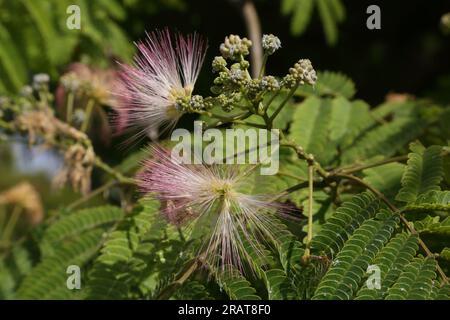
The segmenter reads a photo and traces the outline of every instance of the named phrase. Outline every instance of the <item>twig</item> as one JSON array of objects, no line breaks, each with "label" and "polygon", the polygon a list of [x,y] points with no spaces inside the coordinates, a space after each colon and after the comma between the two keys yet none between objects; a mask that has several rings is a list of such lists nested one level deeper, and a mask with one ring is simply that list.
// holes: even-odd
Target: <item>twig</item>
[{"label": "twig", "polygon": [[367,169],[375,167],[394,162],[400,162],[405,161],[408,159],[408,155],[402,155],[400,156],[394,157],[374,162],[374,163],[355,166],[351,166],[339,168],[335,170],[334,171],[334,172],[339,173],[343,173],[350,174],[361,171]]},{"label": "twig", "polygon": [[303,259],[306,260],[309,258],[310,254],[310,248],[313,236],[313,186],[314,170],[314,166],[309,164],[308,169],[308,227],[307,234],[306,249],[304,254]]},{"label": "twig", "polygon": [[72,120],[72,116],[74,103],[74,93],[70,91],[67,96],[67,100],[66,115],[66,121],[69,125],[70,124]]},{"label": "twig", "polygon": [[176,279],[167,286],[160,292],[156,298],[156,300],[166,300],[170,298],[175,290],[182,286],[198,268],[202,263],[203,256],[199,256],[201,257],[196,258],[188,263],[185,272],[184,270],[180,272]]},{"label": "twig", "polygon": [[304,160],[308,162],[308,164],[310,164],[314,165],[315,169],[320,176],[325,179],[329,178],[331,174],[327,171],[316,161],[315,160],[313,155],[311,154],[306,153],[303,148],[292,141],[280,141],[280,146],[288,147],[293,149],[296,153],[299,158]]},{"label": "twig", "polygon": [[83,122],[81,127],[81,131],[84,132],[87,130],[89,125],[92,112],[95,105],[95,99],[90,98],[87,103],[87,105],[85,111]]},{"label": "twig", "polygon": [[92,191],[88,194],[77,200],[73,202],[66,207],[66,209],[70,211],[72,210],[83,203],[89,200],[107,190],[117,184],[117,181],[113,180],[109,182]]},{"label": "twig", "polygon": [[285,105],[292,97],[299,85],[299,83],[298,83],[292,88],[291,89],[286,97],[274,112],[270,117],[270,122],[272,123],[273,121]]},{"label": "twig", "polygon": [[19,218],[22,211],[22,208],[19,206],[15,206],[7,223],[4,229],[3,235],[2,237],[2,241],[9,243],[11,240],[12,235]]},{"label": "twig", "polygon": [[[250,111],[246,112],[244,112],[234,116],[230,117],[222,117],[217,121],[205,127],[205,129],[214,128],[220,126],[224,124],[229,123],[240,120],[243,120],[249,117],[254,114]],[[205,114],[208,116],[217,118],[217,115],[215,115],[209,112],[203,112],[199,114]]]},{"label": "twig", "polygon": [[97,156],[96,156],[94,161],[94,165],[112,176],[116,179],[121,183],[126,184],[136,184],[136,183],[135,179],[124,176],[123,174],[111,167],[107,164],[101,159]]}]

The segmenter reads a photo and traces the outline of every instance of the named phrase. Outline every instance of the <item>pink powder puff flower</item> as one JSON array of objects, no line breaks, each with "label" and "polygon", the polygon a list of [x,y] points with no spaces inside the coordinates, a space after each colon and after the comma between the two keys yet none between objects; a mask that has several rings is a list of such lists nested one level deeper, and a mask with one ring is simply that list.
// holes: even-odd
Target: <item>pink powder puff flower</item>
[{"label": "pink powder puff flower", "polygon": [[171,158],[170,152],[159,147],[152,147],[152,158],[146,161],[143,169],[137,177],[138,184],[142,192],[150,193],[162,202],[163,206],[162,213],[169,223],[179,226],[194,222],[196,226],[207,227],[207,239],[202,248],[202,252],[208,265],[215,271],[219,271],[217,268],[227,271],[232,266],[244,270],[243,262],[250,260],[251,251],[262,256],[263,247],[260,241],[274,241],[277,228],[273,222],[273,213],[282,206],[274,203],[266,197],[241,193],[239,189],[245,185],[245,176],[237,166],[229,165],[214,166],[182,164]]},{"label": "pink powder puff flower", "polygon": [[190,98],[205,56],[207,46],[205,41],[196,34],[185,36],[178,34],[173,38],[168,29],[147,34],[146,41],[137,43],[139,54],[135,56],[133,66],[121,65],[121,83],[115,94],[124,98],[128,103],[123,106],[124,111],[118,113],[126,118],[127,127],[137,127],[142,130],[140,134],[144,134],[150,130],[155,130],[166,124],[170,128],[174,126],[183,113],[177,104],[177,99]]}]

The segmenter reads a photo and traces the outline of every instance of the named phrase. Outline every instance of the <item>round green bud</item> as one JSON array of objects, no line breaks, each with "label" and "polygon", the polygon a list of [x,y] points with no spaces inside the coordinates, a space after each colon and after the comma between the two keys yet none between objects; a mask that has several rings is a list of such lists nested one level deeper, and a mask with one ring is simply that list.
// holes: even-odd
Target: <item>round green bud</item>
[{"label": "round green bud", "polygon": [[218,72],[222,71],[226,69],[227,64],[226,60],[222,57],[221,56],[217,56],[213,59],[212,66],[213,72]]},{"label": "round green bud", "polygon": [[281,48],[281,43],[280,39],[272,34],[267,35],[266,33],[262,38],[262,46],[264,50],[267,54],[271,55],[276,51]]}]

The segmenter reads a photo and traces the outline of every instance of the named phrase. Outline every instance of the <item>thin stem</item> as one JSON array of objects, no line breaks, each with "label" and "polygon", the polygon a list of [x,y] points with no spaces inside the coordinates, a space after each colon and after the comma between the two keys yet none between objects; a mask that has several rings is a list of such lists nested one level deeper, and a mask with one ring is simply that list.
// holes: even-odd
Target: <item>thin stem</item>
[{"label": "thin stem", "polygon": [[408,155],[402,155],[400,156],[394,157],[387,159],[380,160],[370,164],[359,165],[355,166],[350,166],[336,169],[334,172],[339,173],[343,173],[350,174],[361,171],[367,169],[375,167],[394,162],[400,162],[405,161],[408,159]]},{"label": "thin stem", "polygon": [[279,90],[275,92],[269,100],[264,107],[264,112],[268,112],[267,111],[269,108],[271,104],[275,99],[281,91],[282,90]]},{"label": "thin stem", "polygon": [[395,212],[399,211],[382,193],[375,188],[368,184],[363,180],[353,175],[347,174],[335,174],[335,177],[345,178],[346,179],[354,181],[368,189],[383,201],[391,210]]},{"label": "thin stem", "polygon": [[240,124],[248,126],[257,128],[266,129],[266,126],[262,124],[259,124],[251,122],[240,120],[234,120],[236,121],[232,121],[236,124]]},{"label": "thin stem", "polygon": [[303,181],[304,179],[300,177],[286,172],[280,171],[278,171],[277,175],[282,176],[288,177],[296,180]]},{"label": "thin stem", "polygon": [[200,257],[190,261],[186,266],[185,270],[181,271],[174,281],[172,282],[166,287],[162,290],[156,298],[156,300],[166,300],[170,298],[176,289],[183,285],[198,268],[202,264],[203,254]]},{"label": "thin stem", "polygon": [[111,175],[121,183],[128,184],[136,184],[136,183],[135,179],[124,176],[123,174],[111,167],[98,157],[96,157],[94,161],[94,165]]},{"label": "thin stem", "polygon": [[42,89],[38,91],[39,100],[43,103],[44,106],[48,106],[48,102],[47,97],[48,90],[44,90]]},{"label": "thin stem", "polygon": [[268,58],[268,54],[266,53],[264,53],[264,54],[261,67],[258,77],[260,79],[264,76],[267,62]]},{"label": "thin stem", "polygon": [[85,108],[85,113],[81,129],[82,132],[86,132],[86,131],[88,128],[90,121],[91,116],[95,103],[95,99],[90,98],[87,103],[86,110]]},{"label": "thin stem", "polygon": [[[254,114],[250,111],[242,113],[232,117],[222,117],[222,120],[217,121],[205,127],[205,129],[214,128],[222,125],[228,123],[233,122],[239,120],[243,120],[249,117]],[[205,114],[211,117],[214,117],[217,116],[209,112],[203,112],[200,114]]]},{"label": "thin stem", "polygon": [[271,116],[270,119],[271,122],[274,122],[273,121],[285,105],[292,97],[299,85],[298,81],[297,83],[289,92],[287,96]]},{"label": "thin stem", "polygon": [[310,248],[313,236],[313,183],[314,167],[313,165],[309,165],[308,170],[308,224],[307,239],[306,244],[307,246],[305,252],[304,257],[307,258],[310,256]]},{"label": "thin stem", "polygon": [[22,208],[18,206],[15,206],[11,215],[4,229],[4,232],[2,238],[3,241],[9,243],[10,241],[19,218],[22,211]]},{"label": "thin stem", "polygon": [[325,179],[330,177],[331,174],[322,167],[318,162],[314,160],[314,156],[311,154],[306,153],[303,148],[292,141],[280,141],[280,146],[288,147],[292,149],[296,152],[298,157],[306,161],[310,164],[314,165],[315,169],[320,176]]},{"label": "thin stem", "polygon": [[6,221],[6,207],[2,206],[1,208],[0,206],[0,234],[3,234],[4,230],[4,228]]},{"label": "thin stem", "polygon": [[67,96],[67,100],[66,115],[66,121],[69,125],[71,123],[72,119],[73,110],[74,100],[74,93],[70,91],[69,92]]},{"label": "thin stem", "polygon": [[209,117],[216,118],[223,121],[230,122],[232,121],[241,119],[246,116],[251,114],[253,113],[248,111],[240,113],[236,115],[230,116],[226,116],[213,113],[209,111],[200,111],[197,113],[205,115]]},{"label": "thin stem", "polygon": [[73,202],[66,207],[67,210],[72,210],[80,205],[85,202],[88,201],[94,197],[109,189],[118,183],[116,182],[118,181],[112,180],[96,189],[92,191],[88,194],[77,200]]}]

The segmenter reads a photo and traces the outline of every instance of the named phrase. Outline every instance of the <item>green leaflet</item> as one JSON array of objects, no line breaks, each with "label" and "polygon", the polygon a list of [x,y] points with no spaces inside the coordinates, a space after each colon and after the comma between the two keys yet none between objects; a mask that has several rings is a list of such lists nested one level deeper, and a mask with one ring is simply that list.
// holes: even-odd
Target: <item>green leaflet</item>
[{"label": "green leaflet", "polygon": [[0,260],[0,299],[4,300],[7,299],[13,299],[18,286],[23,279],[31,270],[33,266],[31,261],[30,252],[25,249],[23,245],[20,245],[13,248],[10,254],[5,258]]},{"label": "green leaflet", "polygon": [[246,279],[242,275],[237,269],[234,268],[229,271],[225,271],[218,275],[218,282],[221,287],[227,294],[231,300],[262,300],[256,293],[256,291]]},{"label": "green leaflet", "polygon": [[384,298],[389,287],[391,287],[397,280],[402,271],[405,267],[414,257],[418,248],[418,237],[404,233],[399,233],[398,235],[391,239],[389,243],[378,253],[372,264],[380,268],[380,274],[381,278],[380,281],[381,289],[369,289],[366,282],[363,284],[362,288],[358,291],[356,299],[367,300],[378,299],[382,299]]},{"label": "green leaflet", "polygon": [[438,211],[443,211],[450,212],[450,191],[436,191],[432,190],[424,194],[419,195],[415,201],[405,206],[403,210],[406,212],[415,211],[423,212]]},{"label": "green leaflet", "polygon": [[318,161],[325,163],[329,161],[335,154],[335,149],[330,147],[328,144],[328,126],[331,116],[331,100],[325,99],[320,99],[316,97],[309,97],[297,107],[293,116],[293,122],[290,129],[289,137],[303,147],[306,152],[314,152],[314,154],[318,155]]},{"label": "green leaflet", "polygon": [[[284,4],[283,13],[288,13],[289,11],[293,11],[293,14],[291,22],[291,33],[294,35],[301,35],[305,31],[307,27],[310,22],[312,16],[314,5],[314,0],[304,0],[296,1],[284,0],[283,3]],[[286,5],[291,2],[290,8]]]},{"label": "green leaflet", "polygon": [[388,197],[393,199],[398,191],[401,185],[401,180],[405,165],[398,163],[391,163],[364,170],[363,171],[364,177],[364,181],[373,187],[382,192]]},{"label": "green leaflet", "polygon": [[[8,30],[0,23],[0,42],[3,44],[0,47],[0,63],[5,71],[6,75],[3,77],[9,79],[10,84],[15,90],[19,90],[22,84],[25,83],[26,77],[26,71],[24,67],[24,63],[18,49],[13,40]],[[0,85],[2,82],[0,80]]]},{"label": "green leaflet", "polygon": [[409,161],[408,159],[407,167],[402,178],[402,187],[396,197],[396,200],[406,202],[410,202],[415,201],[418,195],[432,191],[436,191],[440,190],[439,184],[443,177],[442,159],[440,146],[432,146],[426,149],[422,146],[417,144],[412,144],[411,147],[412,152],[408,155]]},{"label": "green leaflet", "polygon": [[[125,18],[125,12],[117,0],[104,1],[64,0],[35,1],[30,0],[22,0],[18,1],[4,1],[2,9],[10,13],[0,25],[0,69],[2,69],[0,80],[0,93],[10,92],[17,93],[22,86],[26,84],[29,79],[30,74],[44,72],[50,74],[53,79],[63,67],[72,61],[77,61],[87,56],[93,62],[104,61],[104,54],[108,51],[126,61],[130,59],[133,52],[133,47],[126,37],[124,32],[116,21]],[[69,30],[66,25],[66,21],[69,15],[66,11],[70,5],[78,5],[81,10],[81,30]],[[81,57],[79,53],[81,47],[86,56]],[[20,16],[20,19],[14,19],[15,16]]]},{"label": "green leaflet", "polygon": [[62,217],[62,218],[48,228],[45,233],[41,243],[41,248],[44,257],[51,254],[55,247],[68,238],[72,238],[77,236],[82,233],[92,229],[106,227],[119,220],[123,217],[123,212],[120,208],[111,206],[104,206],[100,207],[97,207],[76,211],[67,216]]},{"label": "green leaflet", "polygon": [[176,295],[176,299],[185,300],[207,300],[212,299],[207,289],[201,282],[193,280],[195,281],[189,281],[182,286],[182,287],[177,290]]},{"label": "green leaflet", "polygon": [[68,276],[65,272],[70,265],[78,265],[81,269],[82,280],[81,282],[84,287],[84,279],[83,266],[97,253],[102,242],[103,230],[93,230],[80,235],[76,240],[61,246],[51,255],[47,257],[37,264],[21,283],[17,291],[15,298],[24,299],[62,299],[79,298],[79,290],[68,290],[66,283]]},{"label": "green leaflet", "polygon": [[310,22],[314,6],[317,6],[322,23],[327,43],[330,45],[336,45],[338,34],[338,24],[344,21],[345,17],[345,8],[340,0],[282,0],[281,11],[284,15],[292,13],[291,28],[292,35],[300,35],[304,33],[307,27]]},{"label": "green leaflet", "polygon": [[399,117],[386,124],[377,126],[372,129],[367,131],[358,137],[349,148],[343,151],[342,162],[345,164],[364,161],[380,155],[388,157],[393,155],[410,141],[416,138],[422,131],[424,127],[423,121],[416,117]]},{"label": "green leaflet", "polygon": [[436,276],[435,270],[436,268],[436,263],[434,259],[420,257],[415,259],[405,267],[404,271],[400,275],[397,281],[387,292],[386,300],[399,300],[410,299],[414,300],[423,299],[429,299],[433,288],[433,281]]},{"label": "green leaflet", "polygon": [[422,220],[414,222],[414,225],[419,233],[430,236],[430,235],[445,236],[449,237],[450,233],[450,217],[445,218],[443,221],[440,221],[440,217],[436,216],[436,217],[427,216]]},{"label": "green leaflet", "polygon": [[438,300],[450,300],[450,285],[445,285],[440,288],[435,291],[437,291],[433,298],[433,299]]},{"label": "green leaflet", "polygon": [[344,74],[339,72],[325,71],[318,71],[317,74],[318,79],[314,87],[310,86],[300,86],[297,90],[295,94],[298,96],[312,96],[310,95],[322,96],[343,97],[349,99],[353,97],[356,92],[355,85],[353,81],[349,77]]},{"label": "green leaflet", "polygon": [[319,255],[323,252],[333,255],[340,251],[346,240],[350,237],[354,230],[358,228],[364,221],[375,216],[380,207],[380,202],[372,193],[363,193],[353,197],[351,201],[343,203],[342,206],[337,209],[335,213],[323,226],[319,233],[313,238],[312,251]]},{"label": "green leaflet", "polygon": [[133,275],[129,273],[130,263],[133,263],[133,259],[134,255],[138,250],[145,234],[150,231],[158,219],[159,203],[156,201],[146,201],[144,210],[137,211],[131,216],[122,221],[118,228],[110,234],[102,249],[100,255],[96,260],[89,275],[89,281],[87,286],[89,298],[103,299],[114,298],[124,298],[128,297],[128,288],[127,283]]},{"label": "green leaflet", "polygon": [[333,260],[331,267],[319,284],[313,299],[352,299],[359,287],[368,267],[376,255],[391,236],[398,222],[398,217],[394,216],[383,221],[378,221],[374,219],[367,220],[356,230]]},{"label": "green leaflet", "polygon": [[296,293],[292,285],[291,281],[286,275],[284,271],[279,269],[272,269],[265,272],[265,278],[266,286],[268,293],[268,300],[288,300],[296,298]]},{"label": "green leaflet", "polygon": [[[112,223],[118,220],[122,217],[123,213],[121,209],[113,206],[104,206],[76,211],[70,215],[62,217],[60,220],[50,226],[45,232],[40,246],[42,258],[41,262],[35,266],[23,281],[17,292],[17,297],[29,299],[51,299],[74,298],[78,297],[76,290],[72,291],[68,289],[65,282],[68,276],[66,272],[67,267],[71,265],[76,265],[82,268],[97,252],[102,244],[103,236]],[[85,275],[83,274],[83,284],[84,286]]]}]

